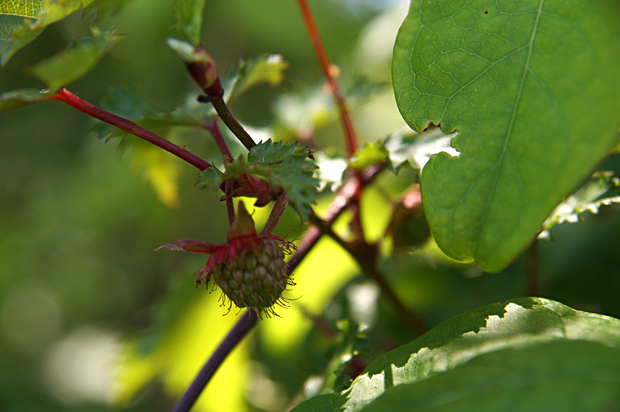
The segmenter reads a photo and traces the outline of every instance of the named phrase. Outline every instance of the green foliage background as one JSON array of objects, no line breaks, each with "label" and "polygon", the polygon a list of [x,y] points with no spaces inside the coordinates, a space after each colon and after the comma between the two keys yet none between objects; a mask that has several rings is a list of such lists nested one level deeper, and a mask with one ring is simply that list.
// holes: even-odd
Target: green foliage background
[{"label": "green foliage background", "polygon": [[[224,208],[215,193],[193,187],[196,171],[140,143],[125,145],[120,153],[114,140],[105,144],[89,132],[94,124],[86,116],[56,102],[47,102],[0,115],[0,390],[1,411],[114,411],[167,411],[236,318],[218,307],[217,295],[194,289],[191,274],[204,264],[204,258],[150,250],[177,238],[196,238],[218,243],[224,241],[227,229]],[[376,289],[362,277],[352,260],[331,241],[323,240],[294,275],[298,285],[290,295],[299,298],[280,318],[263,322],[228,361],[200,402],[199,409],[208,411],[283,410],[297,398],[307,376],[333,376],[334,360],[357,344],[355,332],[349,340],[333,343],[317,332],[303,312],[322,314],[330,322],[351,318],[352,324],[338,323],[343,330],[356,330],[355,322],[369,324],[363,361],[413,340],[414,334],[401,328],[398,319],[386,302],[371,299],[369,312],[357,311],[355,295],[376,296]],[[290,65],[283,84],[277,92],[264,84],[246,92],[232,106],[241,121],[256,128],[272,125],[277,137],[288,137],[295,128],[314,126],[317,143],[342,151],[342,135],[329,97],[321,88],[323,82],[294,1],[207,1],[202,39],[222,71],[236,67],[239,60],[266,52],[281,54]],[[329,52],[342,71],[341,80],[354,107],[354,121],[363,141],[374,141],[403,126],[388,82],[393,37],[379,42],[381,33],[395,33],[407,9],[350,7],[351,2],[323,0],[312,4]],[[90,74],[71,86],[71,91],[96,104],[108,97],[110,87],[134,86],[140,100],[159,110],[171,110],[196,90],[183,67],[165,43],[174,22],[171,0],[133,0],[99,27],[115,27],[127,37],[113,48]],[[616,258],[620,241],[620,216],[615,205],[577,225],[560,225],[552,229],[553,243],[540,243],[540,268],[544,296],[578,309],[620,317],[620,269]],[[419,252],[387,258],[382,268],[410,306],[425,317],[431,327],[472,308],[525,295],[524,258],[519,258],[500,274],[485,274],[477,267],[452,263],[432,245]],[[42,87],[20,70],[64,48],[74,38],[88,33],[94,16],[77,14],[51,26],[27,48],[17,53],[0,72],[0,91]],[[369,238],[378,239],[389,220],[390,208],[380,191],[369,189],[362,203]],[[168,136],[210,161],[218,161],[217,149],[206,134],[177,129]],[[379,182],[389,193],[398,193],[414,181],[413,173],[404,168],[397,177],[386,174]],[[280,227],[283,236],[292,227],[301,233],[296,216],[287,212]],[[106,370],[124,359],[125,369],[120,381],[100,381],[120,376]],[[178,193],[164,185],[161,175],[178,174]],[[600,167],[614,171],[620,168],[616,155]],[[86,375],[68,373],[80,362]],[[329,195],[319,199],[319,210],[329,204]],[[266,220],[264,210],[256,211],[257,222]],[[374,82],[370,89],[359,86],[368,80]],[[135,403],[128,401],[148,387]],[[345,220],[336,229],[346,231]]]}]

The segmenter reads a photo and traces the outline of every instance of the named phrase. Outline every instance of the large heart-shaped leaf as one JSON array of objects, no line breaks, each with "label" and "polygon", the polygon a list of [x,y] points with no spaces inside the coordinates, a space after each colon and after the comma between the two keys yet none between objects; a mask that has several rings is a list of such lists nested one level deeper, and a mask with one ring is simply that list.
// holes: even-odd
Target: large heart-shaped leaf
[{"label": "large heart-shaped leaf", "polygon": [[409,13],[399,32],[393,55],[393,80],[399,111],[412,128],[420,132],[431,124],[440,124],[445,132],[460,132],[451,145],[461,153],[458,157],[440,153],[432,157],[423,170],[421,180],[425,212],[435,239],[445,253],[458,260],[474,260],[487,271],[499,271],[530,243],[554,207],[578,185],[615,143],[620,117],[620,3],[616,0],[439,0],[431,1],[413,0]]},{"label": "large heart-shaped leaf", "polygon": [[[526,354],[521,357],[529,358],[527,350],[549,342],[570,341],[586,341],[614,348],[614,356],[620,355],[620,321],[600,315],[576,311],[557,302],[536,298],[522,298],[507,302],[493,304],[468,312],[446,321],[418,339],[393,351],[375,358],[349,388],[338,394],[325,395],[300,404],[294,411],[332,412],[342,410],[349,412],[365,409],[367,405],[373,405],[375,399],[403,385],[410,385],[418,393],[417,385],[442,375],[483,355],[507,349],[524,349]],[[540,373],[553,382],[563,380],[564,371],[551,364],[541,363]],[[497,389],[491,375],[484,375],[479,383],[491,391]],[[462,387],[453,386],[451,390],[466,392],[470,390],[463,381],[459,381]],[[505,366],[502,360],[492,366],[499,374]],[[530,366],[540,362],[540,356],[532,353]],[[570,357],[556,358],[557,363],[569,362]],[[590,358],[593,366],[598,367],[600,358]],[[579,364],[579,370],[587,369],[588,361]],[[440,383],[432,387],[435,394],[442,387]],[[512,373],[511,369],[506,367],[506,373]],[[583,356],[588,360],[588,355],[584,351]]]}]

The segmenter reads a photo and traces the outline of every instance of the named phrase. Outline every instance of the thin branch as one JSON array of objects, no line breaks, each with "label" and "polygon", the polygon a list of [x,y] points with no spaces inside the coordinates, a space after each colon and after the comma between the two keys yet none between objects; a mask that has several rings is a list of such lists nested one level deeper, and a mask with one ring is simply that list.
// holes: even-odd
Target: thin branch
[{"label": "thin branch", "polygon": [[90,116],[112,125],[126,132],[141,138],[163,149],[185,161],[202,171],[212,166],[207,162],[193,154],[189,152],[183,147],[174,144],[126,119],[99,108],[81,99],[63,88],[49,99],[61,101]]},{"label": "thin branch", "polygon": [[330,225],[313,215],[312,214],[311,220],[323,233],[329,236],[348,252],[359,264],[363,272],[377,283],[385,297],[393,304],[397,311],[403,318],[418,334],[422,335],[428,331],[423,318],[410,310],[403,302],[376,266],[377,246],[366,243],[364,239],[356,239],[355,243],[346,241],[336,234]]},{"label": "thin branch", "polygon": [[215,141],[223,156],[227,156],[232,159],[232,155],[219,128],[218,123],[218,118],[216,118],[212,121],[203,123],[203,128],[209,132]]},{"label": "thin branch", "polygon": [[257,315],[251,311],[247,311],[237,323],[224,339],[203,367],[190,386],[174,407],[173,412],[186,412],[190,410],[204,389],[206,385],[213,376],[221,364],[228,355],[257,323]]},{"label": "thin branch", "polygon": [[346,138],[346,144],[348,157],[352,157],[357,149],[357,137],[352,123],[343,97],[336,82],[334,75],[334,69],[332,64],[329,59],[310,9],[306,0],[297,0],[310,38],[325,76],[330,86],[338,107]]},{"label": "thin branch", "polygon": [[221,119],[231,131],[248,150],[251,150],[256,144],[252,138],[234,117],[228,108],[222,96],[210,101]]}]

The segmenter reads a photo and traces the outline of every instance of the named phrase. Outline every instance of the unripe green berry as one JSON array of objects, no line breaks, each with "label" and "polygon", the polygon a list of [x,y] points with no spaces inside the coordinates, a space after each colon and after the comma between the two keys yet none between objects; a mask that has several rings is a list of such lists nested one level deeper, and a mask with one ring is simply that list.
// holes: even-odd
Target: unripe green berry
[{"label": "unripe green berry", "polygon": [[[219,285],[225,295],[239,308],[247,307],[254,310],[263,309],[268,315],[274,314],[273,305],[278,304],[283,305],[282,293],[288,285],[293,284],[289,276],[282,249],[276,240],[268,238],[260,238],[255,248],[243,249],[230,260],[221,262],[212,268],[215,282]],[[244,270],[234,268],[246,268]]]}]

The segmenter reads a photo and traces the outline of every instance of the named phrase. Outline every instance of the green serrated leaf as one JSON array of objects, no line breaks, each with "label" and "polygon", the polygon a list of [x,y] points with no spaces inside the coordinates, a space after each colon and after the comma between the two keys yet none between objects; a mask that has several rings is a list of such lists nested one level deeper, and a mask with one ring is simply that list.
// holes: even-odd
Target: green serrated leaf
[{"label": "green serrated leaf", "polygon": [[46,100],[50,98],[53,94],[48,92],[34,89],[21,89],[0,94],[0,113],[34,103]]},{"label": "green serrated leaf", "polygon": [[95,0],[22,0],[16,1],[0,0],[0,66],[4,66],[13,54],[32,41],[49,25],[63,19],[73,13],[90,5]]},{"label": "green serrated leaf", "polygon": [[100,30],[93,26],[91,28],[92,36],[82,36],[69,45],[67,49],[59,53],[48,59],[42,61],[27,69],[27,72],[45,84],[46,84],[50,91],[56,91],[82,77],[95,67],[106,51],[123,37],[116,33],[116,29],[104,30]]},{"label": "green serrated leaf", "polygon": [[273,54],[271,55],[263,55],[250,60],[241,62],[238,73],[231,78],[224,81],[227,85],[226,90],[230,90],[224,99],[229,103],[250,88],[261,83],[266,83],[273,87],[278,86],[284,78],[284,71],[288,69],[289,65],[279,54]]},{"label": "green serrated leaf", "polygon": [[175,9],[176,23],[175,28],[185,32],[193,46],[197,46],[201,44],[200,38],[202,26],[205,0],[176,0],[175,5]]},{"label": "green serrated leaf", "polygon": [[549,214],[614,146],[620,121],[620,77],[616,74],[620,63],[620,4],[615,0],[520,1],[472,0],[441,0],[430,2],[414,0],[397,38],[393,58],[393,80],[399,111],[414,130],[422,131],[432,122],[447,132],[460,131],[451,145],[462,154],[455,158],[443,153],[433,156],[423,170],[421,180],[425,211],[436,242],[448,256],[460,260],[474,260],[487,271],[497,272],[510,263],[532,240]]},{"label": "green serrated leaf", "polygon": [[226,180],[224,173],[214,166],[215,167],[208,168],[203,171],[198,175],[196,180],[196,184],[200,184],[204,188],[210,188],[217,191],[224,180]]},{"label": "green serrated leaf", "polygon": [[241,156],[231,162],[225,164],[225,172],[219,174],[215,171],[207,170],[200,173],[196,182],[205,187],[218,188],[226,179],[238,177],[244,174],[254,175],[264,179],[273,186],[282,188],[286,191],[289,203],[295,207],[302,221],[306,221],[312,211],[310,205],[314,203],[315,193],[318,181],[313,177],[316,166],[312,160],[308,158],[308,153],[307,149],[299,147],[297,143],[289,144],[281,142],[274,142],[268,140],[258,144],[249,151],[247,161]]},{"label": "green serrated leaf", "polygon": [[[483,355],[508,349],[527,349],[551,342],[579,341],[598,344],[595,347],[613,347],[616,353],[620,348],[620,320],[600,315],[577,311],[554,301],[540,298],[520,298],[475,309],[444,322],[413,342],[378,357],[369,364],[362,375],[358,376],[349,389],[338,394],[316,400],[318,405],[333,405],[331,409],[315,406],[314,398],[300,405],[292,411],[334,411],[342,409],[349,412],[370,408],[374,400],[402,385],[410,388],[419,384],[426,385],[459,366],[471,363]],[[556,360],[557,363],[569,364],[572,358],[566,355]],[[503,371],[502,364],[498,364],[499,371]]]},{"label": "green serrated leaf", "polygon": [[316,166],[312,160],[308,158],[308,150],[300,147],[296,143],[290,144],[268,141],[257,144],[248,154],[248,164],[251,174],[263,177],[274,186],[283,188],[286,192],[290,203],[295,207],[302,221],[306,221],[312,211],[310,205],[314,203],[315,190],[318,183],[313,176]]},{"label": "green serrated leaf", "polygon": [[364,412],[388,412],[404,410],[458,412],[492,412],[504,410],[525,411],[547,411],[551,410],[577,412],[586,411],[615,411],[620,403],[620,349],[591,342],[567,341],[543,342],[527,348],[510,349],[484,355],[454,369],[424,381],[400,386],[389,391],[364,408]]},{"label": "green serrated leaf", "polygon": [[554,226],[565,222],[574,223],[580,221],[582,213],[586,211],[597,214],[601,206],[606,206],[616,203],[620,203],[620,196],[616,195],[610,197],[609,192],[613,189],[620,187],[620,180],[613,175],[613,172],[605,171],[596,171],[585,185],[576,192],[565,199],[561,204],[556,207],[551,215],[543,224],[544,229],[538,238],[546,238],[550,237],[549,230]]}]

